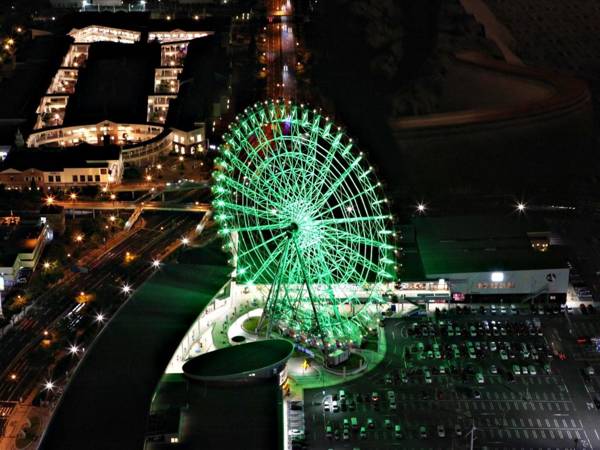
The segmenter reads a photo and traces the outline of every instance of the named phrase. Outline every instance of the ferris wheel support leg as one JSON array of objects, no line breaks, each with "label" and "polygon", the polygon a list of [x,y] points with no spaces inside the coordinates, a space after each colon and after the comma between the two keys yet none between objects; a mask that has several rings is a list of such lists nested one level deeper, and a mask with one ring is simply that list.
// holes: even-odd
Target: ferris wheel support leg
[{"label": "ferris wheel support leg", "polygon": [[296,236],[292,235],[294,245],[298,258],[309,297],[315,319],[320,337],[323,344],[323,350],[326,355],[327,351],[327,346],[321,326],[319,319],[310,284],[307,274],[306,267],[304,263],[304,259],[297,242]]},{"label": "ferris wheel support leg", "polygon": [[[273,313],[275,309],[281,284],[281,275],[283,262],[286,260],[289,252],[290,240],[288,236],[284,251],[277,268],[275,280],[271,285],[269,291],[261,318],[257,326],[257,330],[260,330],[266,321],[268,321],[268,328],[266,337],[269,338],[272,330],[273,318]],[[277,288],[273,289],[274,285]],[[274,296],[272,295],[275,290]]]}]

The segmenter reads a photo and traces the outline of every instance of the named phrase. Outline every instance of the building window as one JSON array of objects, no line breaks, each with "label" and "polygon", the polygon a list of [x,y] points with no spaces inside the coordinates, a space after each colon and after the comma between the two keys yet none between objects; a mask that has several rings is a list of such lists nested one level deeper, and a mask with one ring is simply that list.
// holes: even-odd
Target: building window
[{"label": "building window", "polygon": [[95,175],[95,181],[98,182],[100,181],[100,175]]},{"label": "building window", "polygon": [[93,176],[92,175],[88,175],[87,177],[87,181],[90,182],[94,181],[93,180]]},{"label": "building window", "polygon": [[85,182],[85,175],[80,175],[79,178],[80,182]]},{"label": "building window", "polygon": [[73,175],[72,177],[72,181],[75,182],[79,181],[78,180],[78,179],[77,175]]},{"label": "building window", "polygon": [[101,174],[103,175],[107,174],[107,169],[103,168],[101,168],[100,171]]},{"label": "building window", "polygon": [[48,175],[48,181],[50,182],[54,182],[54,176],[50,175],[49,177]]},{"label": "building window", "polygon": [[61,176],[57,175],[55,178],[56,183],[57,182],[61,182]]}]

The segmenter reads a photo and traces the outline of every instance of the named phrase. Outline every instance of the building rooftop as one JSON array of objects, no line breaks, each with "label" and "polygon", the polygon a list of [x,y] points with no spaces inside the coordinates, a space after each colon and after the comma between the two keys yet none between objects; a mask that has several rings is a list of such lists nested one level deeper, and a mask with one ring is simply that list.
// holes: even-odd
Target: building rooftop
[{"label": "building rooftop", "polygon": [[543,226],[517,217],[495,216],[458,216],[441,218],[431,217],[418,217],[414,219],[416,242],[424,274],[428,277],[434,277],[441,274],[515,270],[528,270],[566,267],[566,262],[559,252],[551,249],[545,252],[540,252],[533,249],[527,234],[532,232],[539,233],[545,231]]},{"label": "building rooftop", "polygon": [[0,165],[0,171],[11,169],[22,171],[32,168],[45,171],[60,171],[66,168],[97,167],[107,167],[107,161],[116,160],[120,158],[120,147],[115,145],[101,146],[95,146],[85,143],[76,146],[67,148],[50,148],[19,150],[10,152],[7,157]]},{"label": "building rooftop", "polygon": [[75,92],[68,102],[65,115],[64,125],[90,124],[106,120],[122,123],[146,123],[147,105],[147,95],[153,91],[154,69],[160,65],[160,46],[156,44],[137,43],[133,44],[123,44],[102,42],[91,44],[85,69],[81,69]]},{"label": "building rooftop", "polygon": [[184,69],[180,77],[182,81],[177,98],[171,101],[166,123],[169,126],[186,131],[196,128],[195,123],[204,122],[211,117],[213,110],[213,104],[219,100],[219,96],[223,93],[227,87],[228,67],[227,63],[228,59],[222,46],[218,34],[190,41],[184,63]]},{"label": "building rooftop", "polygon": [[0,266],[6,267],[14,264],[15,259],[19,253],[31,253],[35,248],[44,226],[37,224],[25,224],[21,223],[16,225],[0,225]]}]

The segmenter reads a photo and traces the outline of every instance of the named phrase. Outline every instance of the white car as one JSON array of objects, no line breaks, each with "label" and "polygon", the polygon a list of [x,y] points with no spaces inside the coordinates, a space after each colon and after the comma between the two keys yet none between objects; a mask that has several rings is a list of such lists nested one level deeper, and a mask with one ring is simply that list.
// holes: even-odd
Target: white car
[{"label": "white car", "polygon": [[537,373],[537,371],[534,365],[530,365],[529,368],[529,374],[532,375],[536,375]]},{"label": "white car", "polygon": [[496,366],[494,365],[493,364],[490,368],[490,373],[494,375],[498,374],[498,371]]},{"label": "white car", "polygon": [[444,425],[441,425],[441,424],[437,426],[437,430],[438,436],[442,438],[446,436],[445,429]]}]

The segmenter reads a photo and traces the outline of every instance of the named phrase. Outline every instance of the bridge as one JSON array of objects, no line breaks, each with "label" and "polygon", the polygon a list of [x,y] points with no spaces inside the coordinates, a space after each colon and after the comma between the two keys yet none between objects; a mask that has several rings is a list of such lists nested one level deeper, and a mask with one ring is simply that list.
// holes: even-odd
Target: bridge
[{"label": "bridge", "polygon": [[54,204],[62,206],[67,211],[73,211],[77,210],[84,211],[121,210],[135,210],[139,208],[144,211],[165,211],[178,212],[205,213],[211,209],[211,205],[207,203],[177,203],[154,201],[141,202],[113,201],[54,201]]}]

